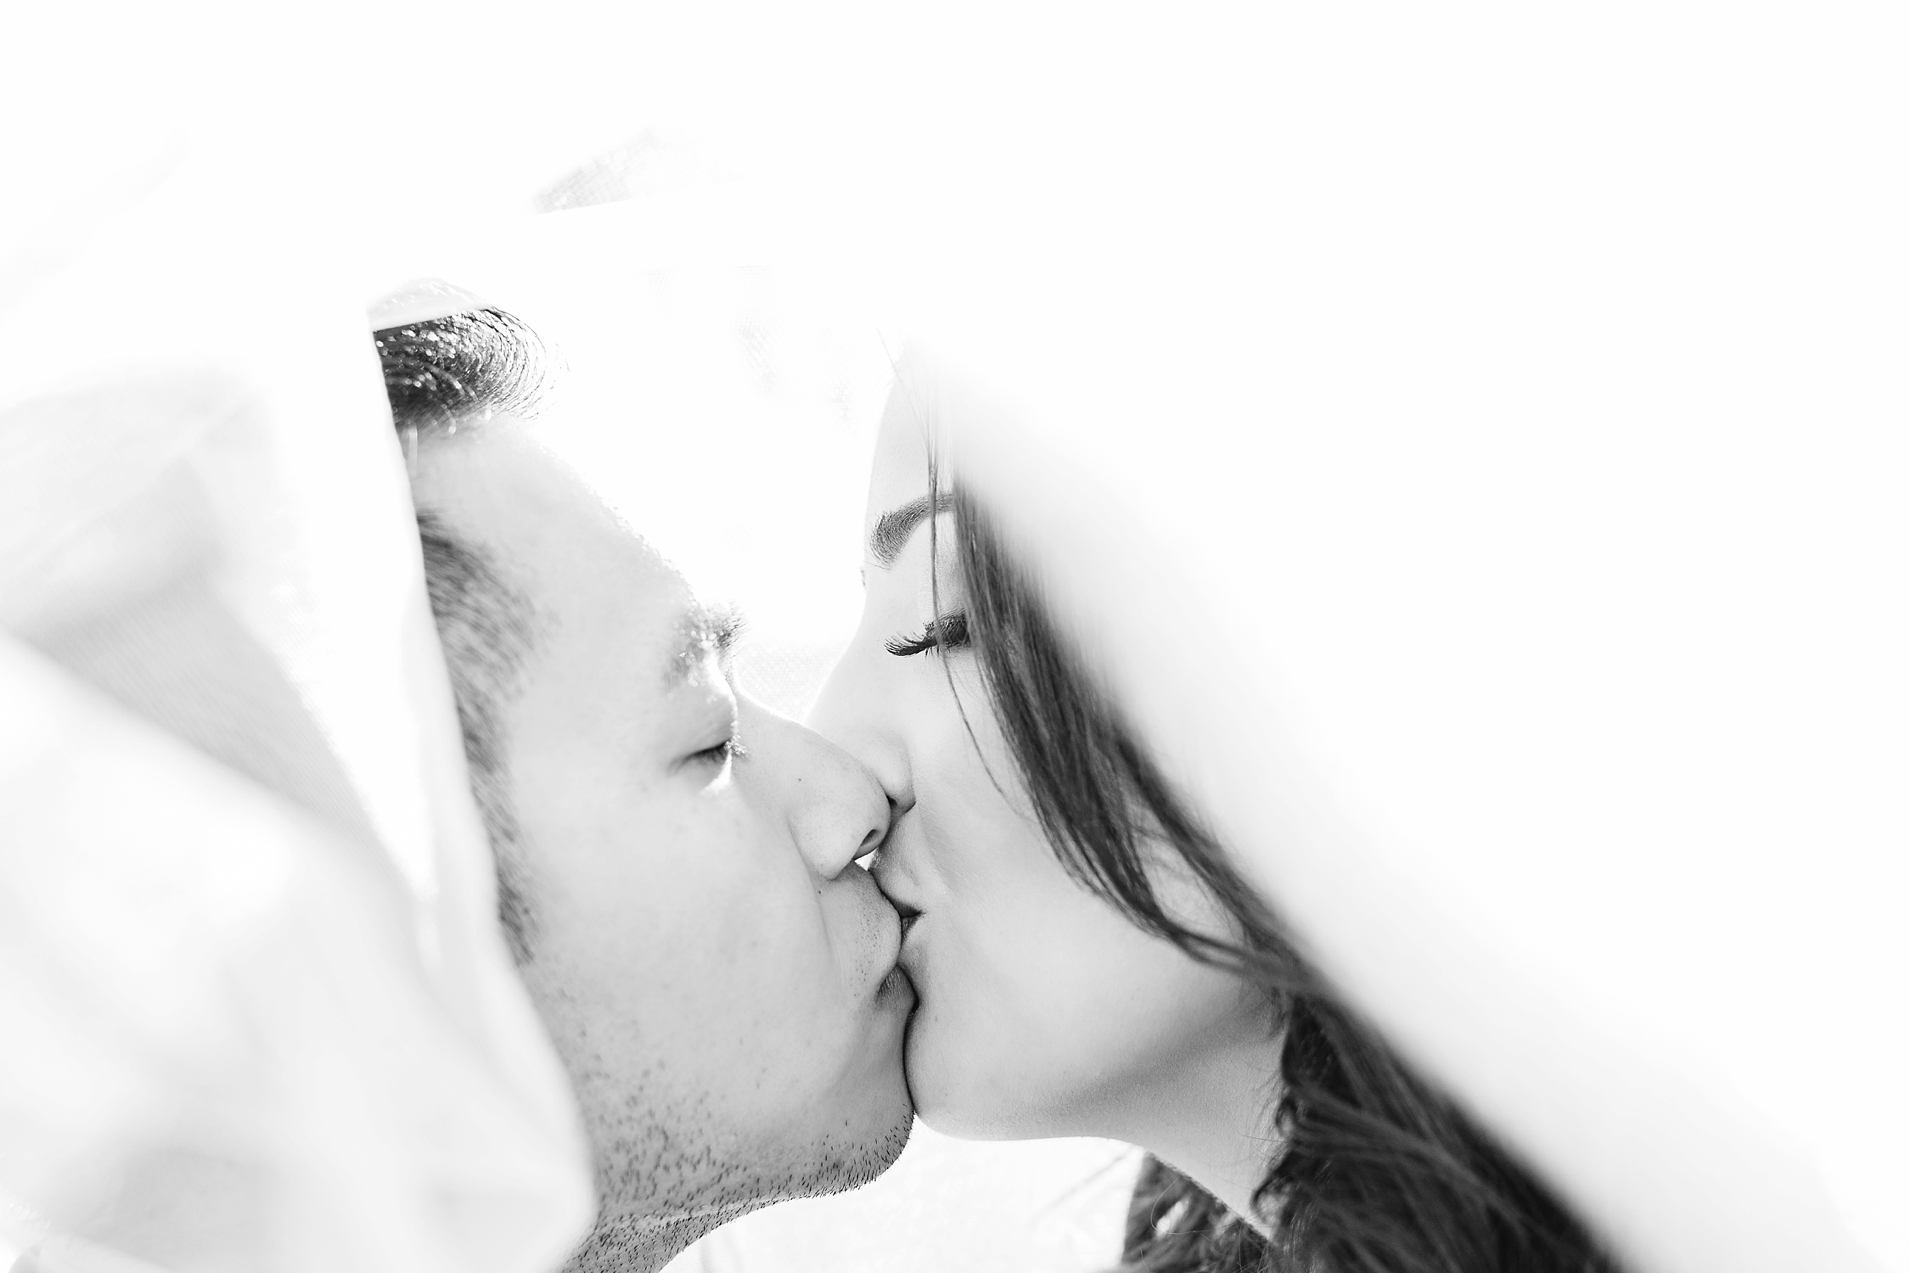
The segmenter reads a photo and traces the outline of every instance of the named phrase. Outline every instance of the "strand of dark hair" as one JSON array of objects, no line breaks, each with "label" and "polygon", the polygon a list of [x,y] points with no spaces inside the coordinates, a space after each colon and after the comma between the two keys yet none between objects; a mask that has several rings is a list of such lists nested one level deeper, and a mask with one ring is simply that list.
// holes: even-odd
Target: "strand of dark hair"
[{"label": "strand of dark hair", "polygon": [[425,433],[454,431],[468,422],[503,412],[522,414],[533,408],[549,387],[549,352],[534,331],[513,315],[499,309],[486,308],[379,330],[373,335],[395,424]]},{"label": "strand of dark hair", "polygon": [[[1008,554],[985,508],[958,484],[955,491],[955,525],[968,630],[988,693],[1043,829],[1067,870],[1137,924],[1204,962],[1229,969],[1263,989],[1281,1036],[1275,1125],[1278,1147],[1253,1201],[1271,1239],[1164,1162],[1148,1159],[1131,1202],[1122,1268],[1132,1273],[1478,1273],[1615,1273],[1618,1266],[1593,1235],[1537,1176],[1407,1062],[1327,984],[1286,938],[1272,911],[1161,773],[1044,608],[1029,575]],[[1162,841],[1173,848],[1232,919],[1237,940],[1196,931],[1166,912],[1153,890],[1148,868]]]}]

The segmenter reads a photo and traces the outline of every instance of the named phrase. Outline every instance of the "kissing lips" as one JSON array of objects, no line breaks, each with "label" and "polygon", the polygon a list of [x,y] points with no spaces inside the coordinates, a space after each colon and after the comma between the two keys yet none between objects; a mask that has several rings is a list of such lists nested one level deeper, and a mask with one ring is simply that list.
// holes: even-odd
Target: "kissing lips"
[{"label": "kissing lips", "polygon": [[907,936],[921,913],[899,903],[895,903],[891,900],[899,919],[899,925],[895,961],[881,988],[884,994],[894,993],[904,987],[908,988],[911,1006],[920,999],[912,978],[904,965]]},{"label": "kissing lips", "polygon": [[906,990],[911,1010],[916,998],[912,980],[903,965],[903,950],[910,927],[919,913],[881,894],[883,907],[895,915],[898,922],[888,970],[877,988],[877,1000],[891,999]]}]

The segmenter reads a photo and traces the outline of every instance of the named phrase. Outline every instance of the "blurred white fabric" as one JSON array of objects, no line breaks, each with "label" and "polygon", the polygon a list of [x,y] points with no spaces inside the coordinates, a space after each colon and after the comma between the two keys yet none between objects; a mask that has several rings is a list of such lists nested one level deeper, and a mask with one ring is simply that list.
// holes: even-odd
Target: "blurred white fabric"
[{"label": "blurred white fabric", "polygon": [[125,1259],[184,1269],[521,1269],[551,1266],[581,1232],[592,1211],[586,1158],[569,1090],[496,932],[489,857],[467,788],[457,726],[425,593],[408,491],[364,317],[368,279],[318,251],[278,252],[277,238],[319,239],[303,208],[258,195],[253,174],[210,151],[186,158],[98,207],[90,235],[45,248],[0,316],[0,621],[4,626],[0,799],[0,1187],[7,1244],[36,1243],[48,1268],[108,1268]]},{"label": "blurred white fabric", "polygon": [[7,711],[4,753],[4,888],[0,892],[0,1005],[9,1041],[0,1058],[6,1191],[34,1209],[7,1237],[32,1240],[45,1224],[71,1268],[91,1268],[75,1238],[164,1267],[513,1269],[550,1262],[581,1215],[563,1185],[580,1186],[545,1074],[509,1072],[521,1039],[485,1046],[472,1036],[492,1023],[457,1019],[455,1002],[437,988],[461,976],[467,998],[499,993],[469,972],[421,959],[409,900],[358,844],[11,641],[0,661]]},{"label": "blurred white fabric", "polygon": [[[1643,1268],[1868,1269],[1870,1252],[1910,1269],[1910,936],[1909,665],[1910,261],[1910,15],[1900,6],[1617,6],[1577,11],[1422,9],[1361,23],[1295,13],[1274,41],[1215,44],[1181,118],[1261,120],[1245,150],[1241,131],[1193,129],[1148,170],[1171,194],[1063,233],[1034,233],[936,294],[937,347],[983,387],[960,452],[1018,530],[1130,709],[1329,972],[1408,1049],[1553,1177]],[[1114,209],[1134,188],[1133,172],[1113,163],[1084,174],[1071,209]],[[1149,242],[1115,272],[1113,243]]]}]

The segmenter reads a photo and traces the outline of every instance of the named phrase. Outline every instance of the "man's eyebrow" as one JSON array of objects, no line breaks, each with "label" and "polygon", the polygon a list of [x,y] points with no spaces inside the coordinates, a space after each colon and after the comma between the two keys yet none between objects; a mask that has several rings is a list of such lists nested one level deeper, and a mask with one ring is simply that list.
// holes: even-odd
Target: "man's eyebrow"
[{"label": "man's eyebrow", "polygon": [[691,604],[684,612],[677,625],[677,640],[670,659],[666,680],[674,686],[689,681],[709,654],[714,653],[727,671],[730,657],[746,623],[739,609],[730,605],[708,605],[700,602]]},{"label": "man's eyebrow", "polygon": [[955,509],[955,497],[950,491],[939,491],[933,497],[926,495],[918,496],[881,514],[871,532],[868,543],[869,553],[878,565],[884,568],[891,566],[903,550],[917,526],[932,513],[937,514]]}]

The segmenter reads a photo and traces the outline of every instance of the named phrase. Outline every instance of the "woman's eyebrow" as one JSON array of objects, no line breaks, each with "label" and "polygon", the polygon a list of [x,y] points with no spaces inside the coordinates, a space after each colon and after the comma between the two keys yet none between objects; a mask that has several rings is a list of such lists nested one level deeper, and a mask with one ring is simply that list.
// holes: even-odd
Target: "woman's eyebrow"
[{"label": "woman's eyebrow", "polygon": [[939,491],[932,498],[928,495],[918,496],[883,513],[878,519],[870,534],[868,548],[870,555],[880,567],[887,568],[898,558],[917,526],[932,513],[938,514],[955,509],[955,500],[951,491]]}]

